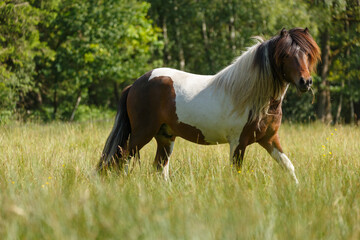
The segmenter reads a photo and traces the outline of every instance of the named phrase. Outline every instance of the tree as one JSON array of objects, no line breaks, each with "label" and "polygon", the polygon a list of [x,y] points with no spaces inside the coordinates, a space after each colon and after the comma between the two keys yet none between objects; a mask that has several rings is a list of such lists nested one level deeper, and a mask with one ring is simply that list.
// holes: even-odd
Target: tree
[{"label": "tree", "polygon": [[34,84],[33,80],[36,73],[34,58],[43,54],[49,54],[49,50],[44,42],[40,41],[37,26],[40,20],[41,11],[31,6],[28,2],[16,0],[12,1],[0,1],[0,90],[0,121],[4,120],[10,116],[14,112],[24,110],[30,104],[25,100],[26,96],[29,92],[34,90]]},{"label": "tree", "polygon": [[56,119],[71,120],[76,119],[77,114],[91,108],[115,108],[120,93],[120,89],[153,67],[162,66],[172,67],[200,74],[214,74],[226,66],[245,49],[256,42],[250,38],[257,35],[269,38],[283,28],[308,27],[321,47],[323,56],[317,74],[313,76],[315,80],[316,104],[310,106],[311,98],[310,94],[299,97],[294,87],[289,89],[284,106],[285,115],[296,121],[314,119],[314,112],[323,122],[337,121],[351,121],[360,114],[360,36],[360,0],[313,0],[309,1],[279,0],[211,0],[149,0],[145,3],[134,0],[27,0],[0,0],[0,121],[10,116],[37,117],[46,120]]},{"label": "tree", "polygon": [[[359,69],[355,59],[350,59],[350,52],[357,52],[360,44],[360,31],[359,26],[360,20],[359,1],[347,0],[339,0],[327,1],[324,0],[320,1],[311,1],[309,5],[310,9],[316,13],[316,21],[318,22],[319,36],[322,53],[322,61],[319,67],[319,72],[320,80],[318,84],[319,93],[319,97],[317,105],[317,113],[318,119],[324,122],[333,122],[331,90],[340,91],[339,97],[343,98],[343,93],[346,92],[346,85],[351,85],[351,81],[345,81],[349,78],[346,73],[342,71],[338,71],[339,64],[344,67],[349,66],[348,71],[352,72],[355,69]],[[342,101],[339,100],[339,106],[337,111],[341,112]],[[346,61],[344,65],[338,61],[343,58]],[[351,98],[356,93],[346,94]],[[353,105],[353,100],[350,100],[350,104]],[[338,87],[334,89],[333,87],[341,85]],[[356,63],[357,67],[352,64]],[[331,76],[336,76],[335,78]]]},{"label": "tree", "polygon": [[112,98],[115,106],[119,96],[119,88],[150,69],[151,56],[161,49],[162,43],[158,39],[159,30],[153,26],[151,20],[146,17],[149,4],[127,0],[115,0],[103,1],[99,0],[85,1],[66,0],[61,2],[56,17],[45,31],[54,33],[48,37],[49,46],[57,53],[53,59],[48,59],[48,68],[45,72],[47,99],[52,103],[53,111],[53,118],[73,119],[76,110],[81,101],[91,104],[102,105],[108,105]]}]

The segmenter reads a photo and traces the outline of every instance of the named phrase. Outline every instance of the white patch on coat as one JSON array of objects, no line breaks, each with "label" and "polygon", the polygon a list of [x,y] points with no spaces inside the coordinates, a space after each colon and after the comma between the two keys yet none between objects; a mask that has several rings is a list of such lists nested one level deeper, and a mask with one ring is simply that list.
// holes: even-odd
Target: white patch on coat
[{"label": "white patch on coat", "polygon": [[295,169],[293,165],[287,156],[283,153],[278,150],[279,149],[274,148],[271,154],[272,157],[284,168],[289,172],[295,181],[296,185],[297,184],[299,183],[295,174]]},{"label": "white patch on coat", "polygon": [[172,79],[176,97],[176,112],[179,121],[199,129],[205,137],[205,141],[211,144],[223,143],[227,143],[236,139],[238,140],[243,128],[247,121],[248,117],[248,111],[245,111],[243,115],[239,116],[233,111],[234,107],[231,99],[222,89],[221,91],[214,89],[214,85],[210,86],[214,76],[193,74],[169,68],[154,69],[148,81],[156,77],[166,76]]},{"label": "white patch on coat", "polygon": [[169,180],[169,170],[170,160],[170,156],[173,150],[174,146],[174,141],[171,141],[169,152],[168,154],[167,152],[167,162],[165,166],[163,168],[162,172],[163,176],[166,181]]},{"label": "white patch on coat", "polygon": [[167,163],[163,168],[162,173],[165,180],[166,181],[170,180],[169,179],[169,160],[170,160],[169,158]]},{"label": "white patch on coat", "polygon": [[168,159],[172,153],[174,146],[174,141],[171,141],[170,148],[168,155]]}]

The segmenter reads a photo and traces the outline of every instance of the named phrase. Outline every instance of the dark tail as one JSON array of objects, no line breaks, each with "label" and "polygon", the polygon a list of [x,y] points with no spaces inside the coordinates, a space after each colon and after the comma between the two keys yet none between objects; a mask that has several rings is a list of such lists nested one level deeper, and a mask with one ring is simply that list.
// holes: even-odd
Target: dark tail
[{"label": "dark tail", "polygon": [[129,119],[127,111],[127,99],[129,91],[132,86],[128,86],[128,87],[124,89],[121,96],[117,114],[116,116],[114,125],[110,134],[106,141],[99,163],[98,162],[97,170],[100,171],[109,166],[114,162],[115,163],[119,164],[119,159],[123,158],[123,150],[126,150],[128,140],[131,132],[131,128]]}]

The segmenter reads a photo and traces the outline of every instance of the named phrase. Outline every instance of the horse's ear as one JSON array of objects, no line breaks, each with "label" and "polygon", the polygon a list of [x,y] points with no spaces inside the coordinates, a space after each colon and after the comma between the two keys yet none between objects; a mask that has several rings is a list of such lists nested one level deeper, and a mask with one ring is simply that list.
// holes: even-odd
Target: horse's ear
[{"label": "horse's ear", "polygon": [[307,27],[304,29],[304,33],[307,33],[305,34],[309,33],[309,31]]},{"label": "horse's ear", "polygon": [[287,36],[288,32],[286,29],[287,28],[283,28],[280,33],[280,37],[282,37]]}]

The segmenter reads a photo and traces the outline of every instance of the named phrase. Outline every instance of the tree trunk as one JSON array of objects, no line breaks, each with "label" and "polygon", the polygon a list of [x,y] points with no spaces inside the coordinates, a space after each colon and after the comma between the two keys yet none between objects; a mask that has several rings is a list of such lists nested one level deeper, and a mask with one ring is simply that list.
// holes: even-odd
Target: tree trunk
[{"label": "tree trunk", "polygon": [[339,102],[338,106],[337,111],[335,122],[337,125],[340,122],[341,118],[342,103],[343,101],[343,91],[344,87],[345,83],[344,85],[344,79],[341,84],[341,90],[340,95]]},{"label": "tree trunk", "polygon": [[73,109],[71,116],[69,120],[71,122],[74,120],[75,114],[77,110],[80,103],[82,97],[81,96],[81,90],[78,94],[77,100]]},{"label": "tree trunk", "polygon": [[231,16],[230,19],[230,33],[231,47],[234,52],[236,51],[235,36],[236,38],[235,27],[235,20],[234,16]]},{"label": "tree trunk", "polygon": [[[185,70],[185,62],[184,51],[182,45],[181,36],[182,38],[181,33],[180,26],[178,17],[175,17],[175,21],[176,39],[178,47],[178,48],[179,66],[180,70]],[[178,12],[178,8],[179,7],[175,6],[175,13],[177,16]]]},{"label": "tree trunk", "polygon": [[58,106],[57,99],[57,88],[56,86],[54,90],[53,101],[53,120],[55,120]]},{"label": "tree trunk", "polygon": [[120,100],[119,89],[119,84],[116,82],[114,82],[114,93],[116,105],[118,104]]},{"label": "tree trunk", "polygon": [[210,70],[209,72],[212,72],[213,70],[212,60],[211,60],[209,48],[209,42],[207,30],[207,27],[205,19],[205,13],[203,13],[202,16],[202,35],[204,43],[205,54]]},{"label": "tree trunk", "polygon": [[350,101],[350,123],[352,124],[356,121],[357,123],[357,117],[355,117],[354,102],[351,98]]},{"label": "tree trunk", "polygon": [[166,16],[163,17],[162,26],[164,42],[164,55],[163,60],[165,65],[168,65],[171,60],[171,55],[169,49],[169,42],[167,26]]},{"label": "tree trunk", "polygon": [[235,13],[236,3],[232,2],[231,5],[231,13],[229,26],[230,30],[230,38],[231,48],[233,51],[234,53],[236,50],[236,36],[235,21],[235,17],[236,11]]},{"label": "tree trunk", "polygon": [[[350,106],[350,124],[353,124],[355,120],[356,121],[353,97],[352,82],[350,78],[348,78],[347,85],[348,83],[348,87],[350,90],[350,94],[349,98]],[[346,16],[345,25],[345,30],[348,35],[349,38],[350,36],[350,23],[349,19],[352,17],[348,15],[351,12],[348,5],[346,5],[346,10],[347,14],[344,16]],[[346,49],[346,58],[349,59],[350,59],[350,53],[351,55],[350,48],[350,47]],[[346,75],[348,75],[348,69],[346,69]]]},{"label": "tree trunk", "polygon": [[319,91],[319,98],[317,106],[317,113],[318,119],[325,123],[329,123],[332,121],[331,106],[330,85],[328,81],[329,68],[331,63],[330,54],[330,36],[327,28],[325,31],[321,33],[321,41],[322,57],[322,61],[319,66],[320,70],[321,81]]},{"label": "tree trunk", "polygon": [[181,42],[181,34],[180,29],[177,23],[176,32],[176,36],[178,44],[178,46],[179,66],[180,70],[184,71],[185,69],[185,61],[184,52]]}]

